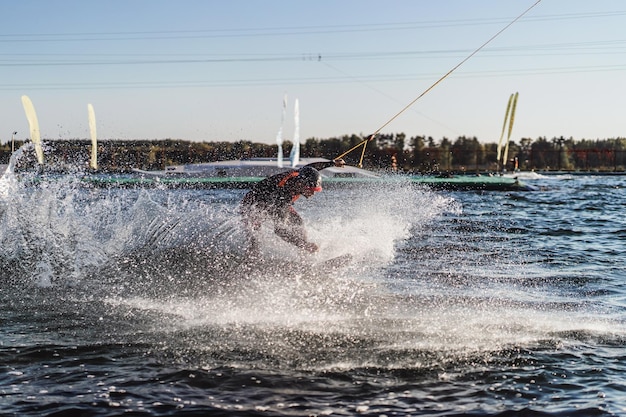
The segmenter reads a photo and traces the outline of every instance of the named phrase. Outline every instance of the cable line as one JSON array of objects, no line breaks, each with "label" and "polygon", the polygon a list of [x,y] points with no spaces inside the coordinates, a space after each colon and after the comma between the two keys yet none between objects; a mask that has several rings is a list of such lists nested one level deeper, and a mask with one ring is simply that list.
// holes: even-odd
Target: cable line
[{"label": "cable line", "polygon": [[493,40],[521,18],[542,1],[538,0],[536,2],[514,19],[480,46],[445,74],[408,104],[381,126],[367,138],[357,145],[335,158],[336,159],[341,159],[360,146],[364,146],[358,166],[362,168],[362,163],[364,156],[367,143],[375,138],[378,133],[403,113],[422,97],[430,91],[463,64],[471,58]]}]

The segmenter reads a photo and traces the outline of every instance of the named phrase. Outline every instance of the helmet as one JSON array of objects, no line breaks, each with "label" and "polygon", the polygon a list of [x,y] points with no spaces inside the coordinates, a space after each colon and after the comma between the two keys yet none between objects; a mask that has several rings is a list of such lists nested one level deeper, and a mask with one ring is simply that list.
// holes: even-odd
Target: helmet
[{"label": "helmet", "polygon": [[298,176],[296,177],[299,183],[301,183],[304,187],[308,188],[312,191],[318,192],[322,190],[322,181],[320,173],[314,168],[305,166],[298,171]]}]

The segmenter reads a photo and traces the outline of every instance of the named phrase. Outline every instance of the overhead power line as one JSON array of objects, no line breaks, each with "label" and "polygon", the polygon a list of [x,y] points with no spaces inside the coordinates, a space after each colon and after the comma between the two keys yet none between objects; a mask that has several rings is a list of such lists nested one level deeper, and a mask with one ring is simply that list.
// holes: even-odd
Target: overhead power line
[{"label": "overhead power line", "polygon": [[[469,49],[433,49],[431,50],[380,51],[313,53],[270,53],[266,54],[252,53],[230,54],[95,54],[33,54],[25,53],[5,54],[0,59],[0,67],[64,66],[118,65],[192,64],[264,62],[329,61],[408,59],[446,57],[454,57],[469,53]],[[626,40],[607,40],[604,41],[525,45],[487,48],[483,49],[484,57],[494,53],[500,57],[513,56],[566,55],[601,54],[623,54],[626,50]]]},{"label": "overhead power line", "polygon": [[[24,33],[0,34],[0,43],[7,42],[72,42],[95,41],[116,41],[178,39],[246,37],[324,34],[359,32],[394,31],[439,28],[484,25],[500,25],[510,20],[510,16],[501,18],[488,18],[402,22],[353,24],[335,25],[302,26],[241,28],[183,30],[143,31],[80,32],[42,33]],[[605,11],[601,12],[571,13],[529,16],[523,18],[521,22],[553,21],[583,19],[612,18],[626,15],[626,11]]]},{"label": "overhead power line", "polygon": [[[51,90],[120,89],[169,88],[205,88],[267,86],[343,84],[382,82],[388,83],[409,81],[430,80],[437,74],[428,73],[418,74],[413,73],[409,74],[381,74],[355,77],[351,76],[279,78],[262,78],[207,80],[171,80],[102,82],[58,83],[22,83],[0,84],[0,91]],[[547,75],[557,75],[579,73],[626,71],[626,64],[624,65],[608,65],[552,67],[500,70],[471,71],[458,74],[455,78],[485,78],[506,77],[524,75],[530,76]]]}]

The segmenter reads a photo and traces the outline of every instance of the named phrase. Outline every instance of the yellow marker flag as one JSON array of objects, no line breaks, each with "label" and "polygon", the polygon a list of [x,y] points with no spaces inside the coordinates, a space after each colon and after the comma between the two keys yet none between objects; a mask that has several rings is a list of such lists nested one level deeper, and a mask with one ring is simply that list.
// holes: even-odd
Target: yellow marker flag
[{"label": "yellow marker flag", "polygon": [[509,114],[514,94],[511,94],[509,98],[503,123],[501,134],[498,144],[497,149],[497,155],[496,159],[498,163],[499,162],[501,157],[502,151],[502,144],[506,127],[506,123],[509,116]]},{"label": "yellow marker flag", "polygon": [[32,102],[28,96],[24,95],[21,98],[22,102],[26,115],[29,124],[31,140],[33,142],[38,163],[43,165],[44,161],[44,158],[40,135],[39,126],[37,116]]},{"label": "yellow marker flag", "polygon": [[516,107],[518,96],[518,92],[516,92],[513,99],[510,118],[509,123],[508,135],[503,158],[503,162],[505,165],[508,157],[508,155],[509,144],[514,121]]}]

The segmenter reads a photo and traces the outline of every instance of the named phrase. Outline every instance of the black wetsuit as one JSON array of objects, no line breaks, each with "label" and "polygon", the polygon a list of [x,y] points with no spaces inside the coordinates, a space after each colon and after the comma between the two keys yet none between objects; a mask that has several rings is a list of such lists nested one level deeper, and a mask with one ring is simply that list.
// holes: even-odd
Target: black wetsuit
[{"label": "black wetsuit", "polygon": [[[293,203],[299,198],[302,192],[302,186],[296,181],[298,170],[291,170],[265,178],[254,185],[250,191],[246,194],[241,203],[241,210],[242,220],[248,234],[249,252],[258,253],[259,249],[255,233],[264,221],[272,221],[274,226],[274,232],[285,241],[303,249],[308,245],[306,230],[303,224],[303,220],[293,207]],[[330,161],[309,164],[305,166],[320,170],[331,166],[335,163]]]}]

